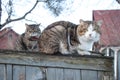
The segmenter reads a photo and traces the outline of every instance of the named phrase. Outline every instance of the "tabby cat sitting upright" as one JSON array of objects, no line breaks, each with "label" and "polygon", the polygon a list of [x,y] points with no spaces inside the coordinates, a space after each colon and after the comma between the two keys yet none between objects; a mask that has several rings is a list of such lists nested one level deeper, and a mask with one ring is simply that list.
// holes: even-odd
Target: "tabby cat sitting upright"
[{"label": "tabby cat sitting upright", "polygon": [[39,27],[40,24],[32,24],[28,25],[30,24],[25,24],[26,28],[25,32],[21,35],[20,36],[16,42],[16,46],[15,49],[18,50],[22,50],[35,51],[39,51],[38,42],[39,37],[41,33],[41,31]]},{"label": "tabby cat sitting upright", "polygon": [[87,51],[92,51],[93,43],[99,41],[100,37],[100,30],[99,26],[100,27],[102,22],[101,20],[96,22],[94,21],[86,21],[80,20],[80,24],[78,25],[74,24],[71,22],[65,21],[61,21],[55,22],[47,26],[46,30],[45,28],[41,35],[39,40],[39,44],[40,52],[42,52],[48,54],[53,54],[59,52],[63,54],[71,54],[77,52],[77,53],[82,55],[86,54],[90,55],[91,54]]}]

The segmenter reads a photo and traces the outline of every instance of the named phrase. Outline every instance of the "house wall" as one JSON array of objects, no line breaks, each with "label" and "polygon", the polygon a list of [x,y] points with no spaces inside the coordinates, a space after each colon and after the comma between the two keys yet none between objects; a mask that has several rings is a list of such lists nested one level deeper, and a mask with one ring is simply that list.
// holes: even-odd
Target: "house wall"
[{"label": "house wall", "polygon": [[97,10],[93,11],[93,16],[94,20],[98,21],[96,20],[102,20],[103,22],[102,26],[101,27],[101,34],[102,32],[101,37],[100,44],[106,46],[120,46],[120,34],[119,36],[120,28],[120,10]]},{"label": "house wall", "polygon": [[105,56],[113,56],[114,58],[114,75],[116,79],[114,80],[120,80],[120,33],[119,35],[120,29],[120,10],[96,10],[93,12],[93,16],[94,20],[103,20],[103,25],[101,27],[102,34],[101,36],[100,45],[101,45],[105,46],[103,48],[105,52],[104,53],[108,54]]},{"label": "house wall", "polygon": [[0,32],[0,49],[14,49],[15,45],[15,43],[19,35],[12,30],[13,29],[7,29],[9,30],[4,30]]}]

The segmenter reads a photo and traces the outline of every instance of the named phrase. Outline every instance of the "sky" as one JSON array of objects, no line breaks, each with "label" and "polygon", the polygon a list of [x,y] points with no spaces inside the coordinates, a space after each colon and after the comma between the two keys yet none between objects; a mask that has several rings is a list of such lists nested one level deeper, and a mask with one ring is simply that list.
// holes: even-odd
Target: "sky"
[{"label": "sky", "polygon": [[[41,23],[40,29],[43,30],[44,30],[45,27],[50,24],[56,21],[63,20],[72,22],[76,24],[79,24],[79,20],[81,19],[86,20],[92,20],[92,14],[93,10],[111,10],[120,9],[120,4],[117,3],[116,0],[67,0],[63,1],[60,5],[61,6],[64,8],[61,12],[59,16],[56,16],[46,7],[44,2],[39,2],[39,3],[35,9],[28,15],[27,14],[26,19],[29,19],[27,20],[21,20],[16,22],[10,23],[11,24],[4,26],[6,27],[10,27],[16,32],[19,34],[22,34],[25,30],[26,26],[25,28],[25,23],[32,24],[36,24],[37,22],[37,24]],[[13,0],[14,2],[14,15],[13,13],[12,18],[16,18],[21,16],[24,15],[25,12],[31,9],[34,4],[36,0]],[[2,20],[3,23],[7,17],[7,15],[5,11],[3,11]],[[3,4],[6,4],[7,0],[5,0]],[[28,20],[32,20],[32,22],[30,21]]]}]

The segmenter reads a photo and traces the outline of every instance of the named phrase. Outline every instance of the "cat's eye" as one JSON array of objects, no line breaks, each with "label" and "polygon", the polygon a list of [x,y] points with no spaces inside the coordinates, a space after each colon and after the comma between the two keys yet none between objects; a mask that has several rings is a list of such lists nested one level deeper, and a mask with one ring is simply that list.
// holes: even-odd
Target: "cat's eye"
[{"label": "cat's eye", "polygon": [[33,31],[28,31],[30,33]]},{"label": "cat's eye", "polygon": [[89,31],[87,29],[83,29],[83,32]]},{"label": "cat's eye", "polygon": [[93,29],[93,31],[96,31],[98,29]]},{"label": "cat's eye", "polygon": [[94,28],[93,31],[98,31],[99,29],[98,28]]},{"label": "cat's eye", "polygon": [[84,33],[89,30],[85,29],[82,29],[84,30],[80,30],[80,33]]}]

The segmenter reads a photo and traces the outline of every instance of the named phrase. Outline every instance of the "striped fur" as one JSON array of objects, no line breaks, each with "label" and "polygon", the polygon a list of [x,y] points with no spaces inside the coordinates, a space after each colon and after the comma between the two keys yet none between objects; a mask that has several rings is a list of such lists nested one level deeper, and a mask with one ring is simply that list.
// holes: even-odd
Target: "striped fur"
[{"label": "striped fur", "polygon": [[[86,21],[80,20],[80,24],[77,25],[71,22],[65,21],[58,21],[51,24],[47,26],[41,34],[39,41],[39,45],[40,51],[41,52],[48,54],[53,54],[59,52],[63,54],[71,54],[76,52],[80,53],[79,52],[78,50],[82,50],[79,46],[81,45],[81,41],[79,40],[80,38],[78,37],[81,37],[86,33],[89,26],[91,23],[94,27],[95,25],[94,29],[95,28],[97,33],[99,34],[99,29],[97,28],[96,27],[100,27],[95,23],[97,22],[90,21]],[[84,45],[83,43],[82,45]]]},{"label": "striped fur", "polygon": [[39,37],[41,33],[39,26],[39,24],[30,24],[32,25],[25,24],[26,26],[26,31],[21,35],[20,36],[17,40],[16,43],[16,45],[15,49],[18,50],[22,50],[35,51],[39,51],[38,42]]}]

